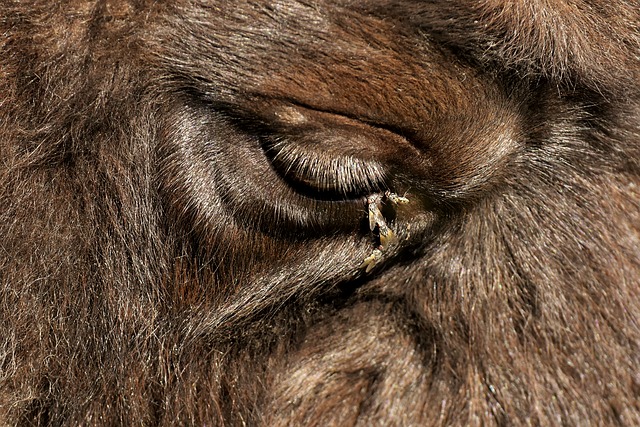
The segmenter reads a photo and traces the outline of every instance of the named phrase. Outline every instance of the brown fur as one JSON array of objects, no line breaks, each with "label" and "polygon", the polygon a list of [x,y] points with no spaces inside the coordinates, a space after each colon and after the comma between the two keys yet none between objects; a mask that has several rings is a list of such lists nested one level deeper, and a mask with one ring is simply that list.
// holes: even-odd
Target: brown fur
[{"label": "brown fur", "polygon": [[[640,425],[640,5],[635,1],[566,0],[488,1],[180,1],[112,0],[51,2],[10,0],[0,3],[0,401],[1,425]],[[408,205],[380,207],[397,236],[369,274],[359,266],[379,242],[367,225],[365,197],[388,189],[408,197]]]}]

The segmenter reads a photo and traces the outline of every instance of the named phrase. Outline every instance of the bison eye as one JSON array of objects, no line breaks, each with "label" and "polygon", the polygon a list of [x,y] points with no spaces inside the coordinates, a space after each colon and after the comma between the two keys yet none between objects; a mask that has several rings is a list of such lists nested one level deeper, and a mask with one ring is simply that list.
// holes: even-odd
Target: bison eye
[{"label": "bison eye", "polygon": [[171,115],[179,119],[169,125],[163,142],[161,156],[164,160],[164,188],[174,213],[184,222],[205,227],[206,234],[224,227],[256,230],[275,236],[313,238],[362,230],[366,215],[366,196],[389,189],[387,165],[381,156],[382,137],[363,123],[335,114],[297,108],[295,117],[282,115],[282,108],[273,108],[259,114],[241,109],[198,104],[178,105],[179,113]]}]

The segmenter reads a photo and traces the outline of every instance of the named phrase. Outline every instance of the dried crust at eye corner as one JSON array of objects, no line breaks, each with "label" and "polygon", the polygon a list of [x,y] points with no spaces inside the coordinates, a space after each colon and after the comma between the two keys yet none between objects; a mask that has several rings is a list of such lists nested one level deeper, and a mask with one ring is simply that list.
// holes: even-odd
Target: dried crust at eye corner
[{"label": "dried crust at eye corner", "polygon": [[369,256],[365,258],[359,268],[365,268],[365,273],[369,273],[383,256],[383,251],[397,240],[397,236],[389,226],[381,210],[381,206],[385,199],[391,201],[394,205],[405,204],[409,203],[409,199],[386,190],[385,194],[374,194],[367,197],[367,211],[369,222],[369,226],[372,233],[378,227],[378,233],[379,245]]}]

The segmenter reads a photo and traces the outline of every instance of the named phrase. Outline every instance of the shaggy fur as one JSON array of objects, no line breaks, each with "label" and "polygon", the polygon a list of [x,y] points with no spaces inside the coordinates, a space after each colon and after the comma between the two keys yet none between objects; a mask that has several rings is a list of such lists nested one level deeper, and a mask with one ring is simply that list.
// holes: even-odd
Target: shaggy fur
[{"label": "shaggy fur", "polygon": [[[0,10],[0,425],[361,425],[640,425],[640,5],[637,1],[571,0],[306,1],[2,0]],[[360,265],[379,244],[381,229],[368,229],[366,197],[388,190],[407,197],[409,204],[379,206],[395,237],[368,273]]]}]

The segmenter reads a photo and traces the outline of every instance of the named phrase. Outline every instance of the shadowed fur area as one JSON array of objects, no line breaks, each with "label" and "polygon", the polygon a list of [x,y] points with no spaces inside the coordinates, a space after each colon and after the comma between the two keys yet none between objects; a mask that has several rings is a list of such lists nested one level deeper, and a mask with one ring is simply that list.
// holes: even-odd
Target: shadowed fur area
[{"label": "shadowed fur area", "polygon": [[94,0],[86,1],[2,0],[0,8],[0,424],[25,426],[130,425],[249,426],[409,426],[640,425],[640,5],[637,1],[571,0],[362,0]]}]

